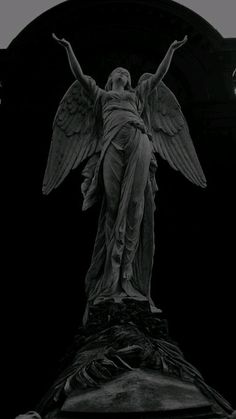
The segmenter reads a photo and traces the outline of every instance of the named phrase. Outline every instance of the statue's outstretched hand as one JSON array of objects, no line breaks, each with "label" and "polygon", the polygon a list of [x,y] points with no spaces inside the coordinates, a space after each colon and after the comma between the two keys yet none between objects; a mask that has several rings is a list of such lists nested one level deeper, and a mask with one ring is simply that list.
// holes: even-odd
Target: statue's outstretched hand
[{"label": "statue's outstretched hand", "polygon": [[53,39],[54,39],[61,45],[66,48],[69,47],[70,43],[66,40],[64,38],[60,39],[54,34],[56,33],[52,33],[52,35]]},{"label": "statue's outstretched hand", "polygon": [[172,49],[175,50],[179,48],[184,45],[187,41],[188,39],[187,34],[182,41],[179,41],[175,40],[171,45]]}]

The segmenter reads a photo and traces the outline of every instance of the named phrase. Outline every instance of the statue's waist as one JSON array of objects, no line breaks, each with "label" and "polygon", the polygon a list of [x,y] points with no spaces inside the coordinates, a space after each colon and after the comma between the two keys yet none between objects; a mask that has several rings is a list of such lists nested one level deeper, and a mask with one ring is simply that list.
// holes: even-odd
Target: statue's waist
[{"label": "statue's waist", "polygon": [[146,128],[144,122],[140,117],[140,116],[132,112],[126,111],[128,112],[113,112],[105,117],[104,120],[104,128],[105,132],[119,131],[122,127],[127,125],[127,128],[131,126],[135,127],[139,129],[143,132],[146,133]]}]

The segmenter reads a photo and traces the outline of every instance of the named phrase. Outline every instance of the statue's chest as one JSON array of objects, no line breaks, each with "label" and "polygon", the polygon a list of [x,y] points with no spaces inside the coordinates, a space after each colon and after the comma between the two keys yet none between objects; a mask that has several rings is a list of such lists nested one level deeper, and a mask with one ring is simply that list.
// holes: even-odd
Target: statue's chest
[{"label": "statue's chest", "polygon": [[125,107],[125,104],[136,106],[136,95],[133,93],[128,91],[120,92],[113,91],[109,91],[103,96],[102,101],[102,105],[115,104],[115,103],[119,104],[123,104]]}]

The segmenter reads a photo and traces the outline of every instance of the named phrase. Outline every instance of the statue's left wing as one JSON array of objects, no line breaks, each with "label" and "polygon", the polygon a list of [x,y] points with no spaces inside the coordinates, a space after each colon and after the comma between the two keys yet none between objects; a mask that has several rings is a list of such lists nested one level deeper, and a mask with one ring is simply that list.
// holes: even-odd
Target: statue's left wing
[{"label": "statue's left wing", "polygon": [[193,183],[204,188],[206,185],[206,179],[194,147],[186,120],[181,110],[181,107],[172,91],[161,81],[158,86],[150,93],[144,108],[143,116],[148,127],[151,133],[154,149],[161,157],[167,161],[172,168],[179,171],[189,180]]},{"label": "statue's left wing", "polygon": [[52,137],[46,169],[43,182],[43,194],[49,194],[55,188],[61,184],[71,170],[76,168],[81,162],[92,155],[99,150],[100,140],[102,133],[94,111],[96,99],[96,89],[99,90],[94,80],[89,77],[88,82],[90,89],[83,88],[79,82],[75,81],[70,87],[60,102],[53,124],[53,130]]}]

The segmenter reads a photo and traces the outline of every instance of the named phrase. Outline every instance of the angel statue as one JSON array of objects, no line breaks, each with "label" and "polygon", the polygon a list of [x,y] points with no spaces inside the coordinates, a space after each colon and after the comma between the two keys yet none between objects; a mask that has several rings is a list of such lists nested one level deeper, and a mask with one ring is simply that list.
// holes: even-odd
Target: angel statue
[{"label": "angel statue", "polygon": [[150,289],[154,252],[154,200],[157,187],[155,179],[155,173],[157,166],[155,155],[157,153],[170,164],[173,169],[178,170],[193,183],[204,188],[207,183],[195,150],[186,121],[176,98],[171,91],[162,81],[169,68],[174,52],[187,42],[187,36],[181,41],[175,40],[170,46],[164,58],[154,74],[145,73],[139,80],[137,87],[132,89],[130,73],[122,67],[115,68],[109,76],[105,88],[100,88],[92,78],[84,74],[69,42],[58,38],[53,33],[53,38],[66,49],[70,67],[76,79],[61,101],[54,120],[52,138],[46,170],[43,183],[43,193],[48,194],[61,184],[70,171],[86,160],[83,171],[84,179],[81,187],[84,199],[83,210],[87,209],[100,199],[101,207],[96,238],[90,267],[86,275],[85,284],[88,307],[109,299],[119,303],[125,298],[143,301],[148,301],[152,312],[160,311],[151,299]]}]

